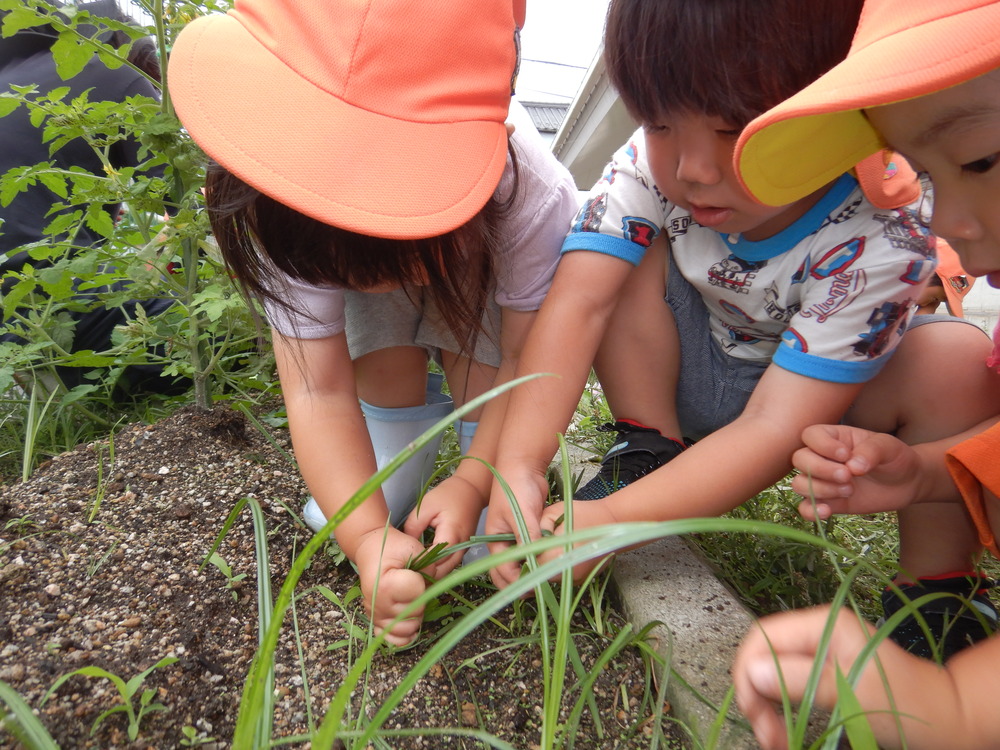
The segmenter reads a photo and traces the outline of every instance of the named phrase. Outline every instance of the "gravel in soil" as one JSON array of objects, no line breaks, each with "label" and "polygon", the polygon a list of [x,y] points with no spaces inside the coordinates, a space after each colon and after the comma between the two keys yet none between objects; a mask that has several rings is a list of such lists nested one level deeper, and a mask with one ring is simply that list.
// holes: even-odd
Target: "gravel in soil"
[{"label": "gravel in soil", "polygon": [[[244,680],[257,646],[256,561],[250,509],[245,509],[224,539],[218,553],[231,570],[228,576],[215,564],[198,570],[234,505],[245,496],[258,499],[267,521],[272,587],[276,593],[309,534],[295,514],[307,493],[293,465],[241,413],[220,406],[208,413],[186,408],[153,425],[133,424],[118,431],[112,440],[80,446],[43,464],[28,481],[0,487],[0,677],[21,695],[62,748],[172,748],[192,740],[209,749],[230,747]],[[526,602],[474,631],[417,683],[387,721],[386,729],[480,728],[520,748],[538,747],[543,688],[541,654],[533,638],[533,608]],[[350,635],[368,625],[356,602],[339,609],[315,587],[325,587],[343,600],[357,583],[352,569],[326,550],[315,557],[299,584],[294,623],[287,617],[275,657],[274,738],[301,735],[318,722],[363,644]],[[646,748],[653,729],[646,668],[638,648],[627,648],[602,669],[591,692],[601,727],[585,709],[576,748]],[[410,650],[378,654],[366,683],[353,697],[353,717],[370,716],[463,606],[459,598],[440,601],[442,618],[424,625],[423,641]],[[177,661],[153,670],[141,684],[164,709],[142,716],[137,739],[129,741],[127,715],[120,711],[98,721],[101,714],[121,703],[116,688],[106,678],[70,677],[43,703],[43,698],[60,676],[91,665],[127,680],[167,657]],[[447,735],[387,736],[384,747],[417,748],[483,747],[477,740]],[[576,642],[588,670],[611,640],[596,634],[579,615]],[[457,593],[474,600],[490,588],[485,583]],[[290,452],[287,431],[276,429],[271,439]],[[672,747],[681,746],[672,722],[662,722]],[[14,740],[0,728],[0,747],[14,747]]]}]

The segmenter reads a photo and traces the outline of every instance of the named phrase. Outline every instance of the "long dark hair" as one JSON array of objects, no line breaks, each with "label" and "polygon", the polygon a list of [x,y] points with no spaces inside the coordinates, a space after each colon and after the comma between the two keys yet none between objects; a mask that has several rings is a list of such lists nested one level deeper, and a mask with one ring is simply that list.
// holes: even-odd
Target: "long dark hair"
[{"label": "long dark hair", "polygon": [[629,111],[640,123],[651,124],[669,114],[694,113],[721,117],[736,127],[744,127],[750,120],[794,94],[844,59],[849,49],[864,0],[611,0],[606,25],[604,54],[609,75]]},{"label": "long dark hair", "polygon": [[460,345],[462,353],[472,354],[478,335],[483,332],[483,317],[494,280],[494,259],[500,247],[500,225],[517,200],[517,162],[512,144],[507,148],[513,165],[513,180],[505,181],[503,195],[498,190],[475,216],[459,228],[440,236],[409,240],[394,240],[355,233],[311,218],[255,189],[218,164],[210,164],[206,180],[206,196],[212,227],[226,265],[247,298],[259,298],[289,309],[291,305],[266,283],[272,267],[308,284],[328,284],[347,289],[362,290],[389,283],[405,287],[419,279]]}]

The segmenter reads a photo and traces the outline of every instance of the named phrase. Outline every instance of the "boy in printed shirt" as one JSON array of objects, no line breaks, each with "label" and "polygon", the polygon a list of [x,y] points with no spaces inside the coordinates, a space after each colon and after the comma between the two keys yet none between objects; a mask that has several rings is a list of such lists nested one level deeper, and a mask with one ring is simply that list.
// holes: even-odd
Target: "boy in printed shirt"
[{"label": "boy in printed shirt", "polygon": [[[545,508],[544,471],[555,448],[555,435],[566,428],[592,361],[623,433],[597,486],[584,487],[573,511],[577,526],[724,514],[787,474],[804,429],[813,424],[842,421],[918,443],[963,431],[1000,410],[995,378],[977,367],[990,348],[981,330],[953,319],[926,315],[903,336],[916,299],[934,266],[932,238],[892,188],[917,185],[903,165],[870,161],[783,206],[763,206],[746,194],[733,170],[732,152],[743,124],[811,81],[846,55],[859,9],[773,0],[765,13],[757,3],[730,4],[725,12],[695,0],[612,0],[606,29],[605,54],[610,75],[631,114],[643,124],[595,187],[564,246],[560,267],[524,351],[520,372],[553,372],[563,377],[534,380],[512,394],[496,463],[522,508],[530,535],[561,527],[562,503]],[[928,576],[965,578],[980,545],[960,508],[930,504],[899,513],[901,583]],[[504,492],[494,489],[486,532],[515,530]],[[519,574],[516,564],[496,567],[493,580],[503,586]],[[627,460],[644,460],[633,483],[620,482]],[[932,646],[906,631],[899,638],[930,656]],[[984,599],[978,577],[968,581],[969,595]],[[970,635],[980,639],[995,627],[995,610],[990,623]],[[765,59],[767,66],[745,66],[746,59]],[[938,394],[928,409],[927,392]]]}]

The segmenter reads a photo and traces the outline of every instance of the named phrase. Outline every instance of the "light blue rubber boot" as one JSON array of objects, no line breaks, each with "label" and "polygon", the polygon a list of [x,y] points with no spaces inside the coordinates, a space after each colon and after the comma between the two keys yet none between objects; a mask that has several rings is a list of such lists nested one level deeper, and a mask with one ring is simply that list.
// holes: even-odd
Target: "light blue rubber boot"
[{"label": "light blue rubber boot", "polygon": [[[427,403],[422,406],[397,408],[382,408],[360,401],[375,455],[377,467],[381,469],[425,431],[452,411],[453,403],[451,397],[440,393],[441,381],[440,375],[430,374],[428,378]],[[428,443],[402,465],[382,485],[391,523],[400,527],[414,506],[424,485],[432,473],[441,442],[440,435]],[[325,525],[326,519],[314,498],[310,497],[303,511],[304,520],[312,530],[317,531]]]},{"label": "light blue rubber boot", "polygon": [[[470,422],[458,420],[453,424],[458,437],[460,449],[463,456],[468,454],[479,422]],[[489,552],[485,544],[478,544],[466,550],[463,559],[463,565],[486,556]],[[477,525],[476,536],[481,536],[485,534],[485,526],[487,511],[484,507]]]}]

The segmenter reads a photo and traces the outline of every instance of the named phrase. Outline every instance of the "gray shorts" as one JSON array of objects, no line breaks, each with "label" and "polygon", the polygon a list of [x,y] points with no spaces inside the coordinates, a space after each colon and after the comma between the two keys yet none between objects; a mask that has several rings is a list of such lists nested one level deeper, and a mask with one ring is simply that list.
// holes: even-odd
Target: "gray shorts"
[{"label": "gray shorts", "polygon": [[[679,334],[681,363],[677,395],[677,412],[683,435],[694,440],[702,438],[735,420],[744,410],[751,394],[769,363],[744,360],[726,354],[716,342],[710,331],[708,311],[698,293],[676,268],[671,257],[667,288],[667,301],[673,313]],[[914,315],[908,329],[935,322],[960,322],[979,328],[970,321],[944,314]]]},{"label": "gray shorts", "polygon": [[[445,323],[433,301],[418,287],[411,287],[408,292],[403,290],[380,293],[368,293],[345,290],[345,329],[351,358],[355,359],[375,351],[400,346],[418,346],[426,349],[429,357],[439,362],[441,350],[457,353],[461,347]],[[484,318],[484,332],[478,335],[473,360],[489,366],[499,367],[501,357],[499,348],[500,308],[490,293]]]}]

